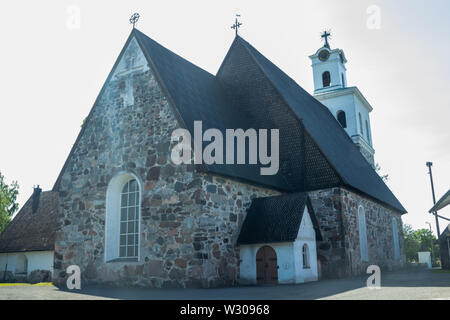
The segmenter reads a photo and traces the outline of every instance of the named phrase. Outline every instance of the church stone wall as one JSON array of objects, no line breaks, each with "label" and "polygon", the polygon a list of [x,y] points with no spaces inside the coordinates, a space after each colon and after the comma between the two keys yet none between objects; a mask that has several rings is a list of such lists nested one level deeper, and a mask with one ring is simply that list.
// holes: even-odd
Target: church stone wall
[{"label": "church stone wall", "polygon": [[[207,287],[237,284],[239,277],[239,250],[235,243],[252,198],[270,196],[280,194],[275,191],[196,171],[192,165],[173,165],[170,159],[171,134],[179,125],[171,106],[145,61],[136,42],[132,41],[116,71],[106,85],[85,126],[84,131],[69,158],[58,186],[59,198],[59,212],[55,244],[54,283],[64,285],[67,278],[66,268],[72,264],[80,267],[83,284],[100,283],[162,287]],[[370,263],[390,268],[397,264],[393,262],[393,245],[391,217],[396,216],[400,233],[402,224],[399,216],[382,206],[356,194],[339,188],[309,192],[324,238],[318,245],[318,258],[321,260],[322,278],[334,278],[363,272],[366,265],[359,262],[359,247],[356,221],[357,205],[361,203],[366,208]],[[123,261],[105,262],[105,239],[106,195],[109,182],[119,172],[133,173],[141,183],[141,207],[140,256],[137,261]],[[403,254],[403,241],[400,235],[400,247]]]},{"label": "church stone wall", "polygon": [[[367,265],[378,265],[383,270],[391,270],[404,266],[405,262],[401,215],[390,209],[366,197],[362,196],[343,188],[333,188],[309,192],[322,234],[323,240],[317,243],[318,256],[320,267],[321,278],[340,278],[352,275],[366,274]],[[361,261],[359,240],[358,215],[358,208],[361,204],[366,214],[366,221],[369,262]],[[392,219],[396,219],[400,251],[400,259],[395,261],[394,252],[394,243],[392,223]]]},{"label": "church stone wall", "polygon": [[[277,192],[198,172],[190,165],[172,165],[170,158],[171,143],[170,135],[179,125],[166,98],[149,68],[141,65],[140,51],[135,42],[132,42],[117,70],[106,86],[88,121],[86,127],[69,160],[59,185],[59,215],[55,246],[54,283],[64,286],[67,278],[66,268],[71,265],[79,265],[83,284],[106,283],[113,285],[133,285],[159,287],[206,287],[236,284],[239,276],[239,256],[235,245],[239,231],[252,198],[273,195]],[[141,198],[140,256],[138,261],[125,261],[105,262],[104,254],[105,242],[106,194],[109,181],[119,172],[131,172],[140,180],[143,187]]]},{"label": "church stone wall", "polygon": [[341,189],[337,188],[332,188],[309,192],[309,194],[315,214],[318,221],[323,239],[317,242],[317,254],[319,265],[319,277],[323,279],[344,277],[346,274],[345,249],[344,245],[345,235],[343,226],[343,222],[341,198]]},{"label": "church stone wall", "polygon": [[[345,189],[341,189],[342,208],[344,231],[346,235],[345,239],[346,257],[348,266],[347,271],[349,275],[354,275],[365,274],[366,270],[369,265],[377,265],[383,270],[392,270],[403,267],[406,261],[403,236],[401,215],[393,210],[372,200]],[[365,262],[361,261],[360,253],[358,219],[357,220],[358,208],[360,205],[364,208],[366,217],[367,238],[369,261]],[[397,220],[397,230],[398,234],[400,258],[396,260],[394,254],[394,239],[392,223],[393,218]]]}]

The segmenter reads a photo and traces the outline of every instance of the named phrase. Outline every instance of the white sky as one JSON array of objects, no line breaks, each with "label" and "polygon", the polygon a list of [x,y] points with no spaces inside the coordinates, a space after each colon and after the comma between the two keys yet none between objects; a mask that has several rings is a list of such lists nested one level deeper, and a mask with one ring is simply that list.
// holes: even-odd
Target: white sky
[{"label": "white sky", "polygon": [[[128,20],[132,12],[140,12],[141,18],[137,27],[153,39],[215,75],[234,37],[234,31],[230,29],[236,13],[240,13],[243,24],[240,34],[308,91],[312,93],[313,85],[309,56],[321,46],[320,33],[324,28],[332,29],[331,47],[344,49],[348,60],[347,69],[348,84],[359,88],[374,108],[371,118],[376,160],[390,176],[389,186],[409,212],[402,220],[416,228],[427,228],[426,221],[432,222],[435,230],[434,218],[426,213],[432,205],[429,179],[425,162],[432,161],[437,199],[450,188],[450,61],[449,21],[450,2],[446,0],[415,1],[411,0],[279,1],[218,1],[204,0],[126,1],[2,0],[0,4],[0,143],[0,170],[8,181],[17,180],[20,185],[20,206],[31,196],[33,185],[40,184],[44,190],[51,189],[75,140],[80,128],[131,30]],[[380,30],[368,29],[367,7],[377,5],[381,10]],[[80,11],[80,26],[76,29],[76,15],[77,7]],[[450,218],[450,207],[439,213]],[[442,220],[441,230],[448,224]]]}]

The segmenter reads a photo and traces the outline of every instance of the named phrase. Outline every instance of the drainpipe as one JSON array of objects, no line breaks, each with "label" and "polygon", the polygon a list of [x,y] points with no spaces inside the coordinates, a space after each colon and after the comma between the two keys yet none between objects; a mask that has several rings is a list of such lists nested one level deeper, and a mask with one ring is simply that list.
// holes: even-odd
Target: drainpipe
[{"label": "drainpipe", "polygon": [[8,252],[6,257],[7,257],[5,268],[3,280],[4,283],[6,279],[6,275],[8,263]]},{"label": "drainpipe", "polygon": [[[433,205],[437,204],[436,203],[434,187],[432,172],[432,170],[431,168],[433,164],[432,162],[427,162],[426,165],[429,169],[430,180],[431,184],[432,193],[433,201]],[[434,212],[436,223],[437,237],[438,241],[440,237],[440,230],[438,217],[437,212]]]},{"label": "drainpipe", "polygon": [[[432,172],[432,167],[433,163],[431,162],[427,162],[426,165],[428,167],[429,171],[431,186],[432,191],[433,203],[435,206],[436,202],[434,187]],[[438,215],[437,211],[434,212],[436,222],[437,240],[440,247],[441,245],[441,240],[440,235],[441,235],[440,231]],[[442,252],[440,252],[441,266],[442,264]]]},{"label": "drainpipe", "polygon": [[448,254],[447,266],[450,270],[450,242],[449,238],[447,238],[447,242]]}]

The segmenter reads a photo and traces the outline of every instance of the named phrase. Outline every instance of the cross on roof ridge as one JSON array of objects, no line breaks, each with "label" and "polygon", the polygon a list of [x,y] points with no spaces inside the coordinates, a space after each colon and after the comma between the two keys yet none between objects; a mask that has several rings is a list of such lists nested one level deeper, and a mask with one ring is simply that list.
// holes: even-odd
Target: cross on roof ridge
[{"label": "cross on roof ridge", "polygon": [[238,33],[238,30],[242,24],[242,23],[238,21],[238,17],[240,17],[240,14],[236,14],[236,16],[235,23],[230,27],[235,30],[235,34],[237,37]]}]

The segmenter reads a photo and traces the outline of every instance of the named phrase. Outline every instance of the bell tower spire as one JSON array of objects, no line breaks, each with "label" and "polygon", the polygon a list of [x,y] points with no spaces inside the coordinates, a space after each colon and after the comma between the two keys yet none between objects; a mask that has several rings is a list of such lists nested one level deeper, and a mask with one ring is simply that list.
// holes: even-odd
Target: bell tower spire
[{"label": "bell tower spire", "polygon": [[329,42],[331,35],[330,31],[324,31],[321,37],[325,43],[322,47],[317,50],[315,54],[311,55],[314,84],[314,97],[327,107],[357,146],[368,162],[374,167],[374,151],[372,143],[372,138],[370,120],[370,114],[372,108],[357,87],[347,87],[346,65],[347,61],[343,49],[331,49]]},{"label": "bell tower spire", "polygon": [[315,54],[311,56],[314,80],[314,93],[318,93],[332,90],[345,88],[347,84],[346,75],[346,69],[345,65],[347,61],[343,50],[339,49],[330,49],[329,39],[331,39],[331,35],[330,31],[324,31],[321,36],[324,42],[323,46],[317,50]]},{"label": "bell tower spire", "polygon": [[324,40],[325,44],[324,42],[324,47],[328,48],[329,50],[330,48],[328,40],[329,36],[331,40],[331,35],[330,31],[325,30],[323,34],[321,36]]}]

